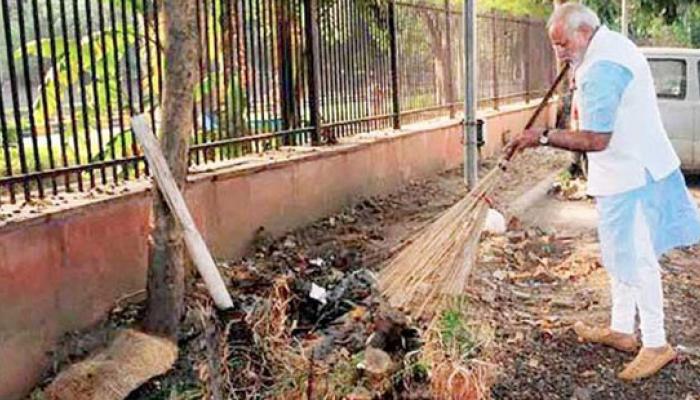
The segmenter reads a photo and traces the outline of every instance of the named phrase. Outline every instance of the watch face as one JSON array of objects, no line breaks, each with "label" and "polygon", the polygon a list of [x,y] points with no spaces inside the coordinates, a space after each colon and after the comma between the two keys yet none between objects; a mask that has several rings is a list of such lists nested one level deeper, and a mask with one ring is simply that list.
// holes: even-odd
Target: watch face
[{"label": "watch face", "polygon": [[547,136],[542,135],[542,136],[539,137],[539,143],[543,145],[549,144],[548,143],[549,141]]}]

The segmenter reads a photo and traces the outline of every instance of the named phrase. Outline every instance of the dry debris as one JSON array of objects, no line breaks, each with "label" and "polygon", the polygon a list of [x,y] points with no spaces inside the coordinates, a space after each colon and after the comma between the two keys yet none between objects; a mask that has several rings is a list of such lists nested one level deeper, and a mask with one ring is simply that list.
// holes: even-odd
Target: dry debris
[{"label": "dry debris", "polygon": [[501,237],[489,237],[482,242],[480,260],[474,273],[471,297],[478,309],[476,321],[483,321],[496,327],[495,341],[489,361],[500,367],[491,392],[494,398],[505,399],[637,399],[642,398],[695,399],[700,392],[700,361],[697,356],[700,335],[696,312],[700,299],[697,295],[700,284],[699,254],[700,247],[675,251],[663,260],[668,334],[670,342],[677,345],[682,355],[658,375],[635,385],[625,385],[614,376],[631,358],[612,350],[596,345],[578,343],[570,327],[577,320],[581,319],[602,324],[608,323],[610,300],[607,274],[599,263],[599,252],[594,231],[573,237],[561,235],[554,231],[533,227],[524,227],[515,221],[516,228]]},{"label": "dry debris", "polygon": [[[646,398],[693,399],[700,391],[700,328],[697,311],[700,306],[700,249],[694,248],[674,252],[664,259],[669,339],[679,347],[681,357],[657,377],[630,388],[614,379],[625,358],[614,351],[577,343],[569,328],[574,321],[581,318],[604,322],[608,315],[607,278],[598,261],[595,233],[567,236],[552,230],[529,226],[511,217],[505,235],[485,235],[479,248],[479,261],[463,296],[454,296],[430,325],[390,306],[377,290],[376,282],[380,266],[402,248],[403,242],[466,194],[458,170],[429,182],[415,182],[394,195],[364,199],[337,214],[275,239],[261,229],[247,256],[219,265],[235,300],[234,309],[222,315],[213,309],[202,287],[190,289],[180,340],[180,355],[172,371],[141,386],[128,399],[304,399],[476,399],[485,398],[550,399]],[[547,149],[523,155],[507,175],[492,200],[499,209],[534,183],[566,164],[567,157],[553,158]],[[56,353],[56,368],[83,357],[92,345],[89,335],[72,335],[65,349]],[[142,311],[139,304],[122,305],[102,327],[107,330],[134,324]]]}]

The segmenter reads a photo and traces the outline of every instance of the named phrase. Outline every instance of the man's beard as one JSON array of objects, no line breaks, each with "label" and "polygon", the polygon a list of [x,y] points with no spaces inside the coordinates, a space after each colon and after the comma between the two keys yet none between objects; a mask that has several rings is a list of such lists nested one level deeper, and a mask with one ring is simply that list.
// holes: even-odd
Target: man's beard
[{"label": "man's beard", "polygon": [[579,66],[582,63],[583,59],[583,54],[578,54],[580,55],[573,56],[571,57],[569,62],[571,66],[575,68]]}]

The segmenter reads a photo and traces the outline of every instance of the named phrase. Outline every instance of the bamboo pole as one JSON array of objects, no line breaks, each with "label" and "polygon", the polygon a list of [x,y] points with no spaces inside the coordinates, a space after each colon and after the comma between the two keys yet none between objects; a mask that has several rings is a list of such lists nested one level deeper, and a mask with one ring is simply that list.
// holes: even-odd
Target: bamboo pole
[{"label": "bamboo pole", "polygon": [[132,127],[137,139],[141,145],[156,182],[158,190],[162,193],[169,207],[182,226],[186,245],[194,264],[202,277],[218,309],[227,309],[233,307],[232,299],[205,243],[195,224],[184,199],[176,184],[171,172],[161,151],[159,145],[148,124],[147,117],[143,114],[132,118]]}]

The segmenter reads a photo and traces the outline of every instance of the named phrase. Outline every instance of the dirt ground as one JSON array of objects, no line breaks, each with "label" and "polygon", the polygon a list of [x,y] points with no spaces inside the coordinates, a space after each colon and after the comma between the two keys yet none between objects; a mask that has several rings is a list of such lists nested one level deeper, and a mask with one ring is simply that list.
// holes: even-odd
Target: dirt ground
[{"label": "dirt ground", "polygon": [[[599,263],[599,251],[596,241],[594,203],[580,196],[574,188],[573,201],[560,194],[541,197],[525,216],[522,222],[528,235],[523,239],[522,232],[510,232],[504,237],[491,237],[482,241],[480,261],[472,276],[474,296],[484,320],[496,323],[496,341],[492,362],[500,366],[499,377],[492,389],[493,398],[500,399],[700,399],[700,292],[700,246],[672,251],[662,259],[667,334],[670,342],[679,350],[679,357],[656,376],[638,383],[627,384],[617,380],[616,375],[634,357],[598,345],[580,344],[570,327],[578,319],[607,325],[609,319],[610,299],[607,275]],[[697,178],[691,178],[689,185],[696,199],[700,191]]]},{"label": "dirt ground", "polygon": [[570,327],[578,319],[607,325],[610,302],[606,272],[599,266],[594,236],[586,234],[571,238],[561,237],[552,232],[530,231],[530,238],[519,243],[520,238],[488,239],[485,252],[512,254],[513,259],[520,257],[526,262],[507,264],[489,262],[489,255],[485,255],[473,277],[475,297],[486,320],[495,323],[497,341],[492,362],[500,366],[500,374],[492,390],[493,397],[499,399],[638,399],[642,398],[677,399],[697,399],[700,394],[700,337],[697,322],[697,311],[700,304],[698,270],[698,248],[673,252],[664,262],[664,279],[667,317],[666,322],[670,341],[682,351],[680,357],[657,376],[637,384],[624,384],[614,377],[632,357],[598,345],[580,344]]},{"label": "dirt ground", "polygon": [[[430,399],[431,371],[410,360],[421,348],[421,327],[385,306],[373,285],[374,276],[400,243],[466,194],[459,169],[425,181],[415,181],[390,196],[362,199],[340,212],[278,238],[271,238],[262,229],[246,257],[219,263],[237,303],[233,311],[222,315],[213,311],[200,285],[190,288],[179,344],[182,353],[173,371],[142,386],[129,399],[269,398]],[[468,327],[487,327],[491,335],[469,354],[491,371],[489,396],[496,399],[555,399],[652,398],[689,400],[700,398],[700,290],[699,248],[677,250],[664,260],[667,322],[671,342],[682,350],[678,360],[656,377],[639,384],[625,385],[615,380],[615,374],[630,357],[595,346],[578,344],[569,327],[577,318],[605,322],[609,305],[606,276],[600,265],[590,217],[592,204],[578,193],[576,185],[567,182],[557,195],[529,195],[532,211],[511,215],[510,206],[525,193],[537,191],[536,184],[567,166],[569,156],[543,148],[517,159],[490,200],[512,220],[506,235],[484,237],[465,299],[470,307]],[[138,323],[142,313],[142,303],[120,304],[106,322],[91,331],[68,335],[55,356],[54,368],[47,372],[44,386],[66,365],[103,346],[117,328]],[[368,344],[391,360],[391,372],[374,374]],[[315,286],[326,290],[323,303],[309,295]],[[569,223],[566,216],[575,211],[583,223]],[[483,172],[494,166],[486,162]]]}]

